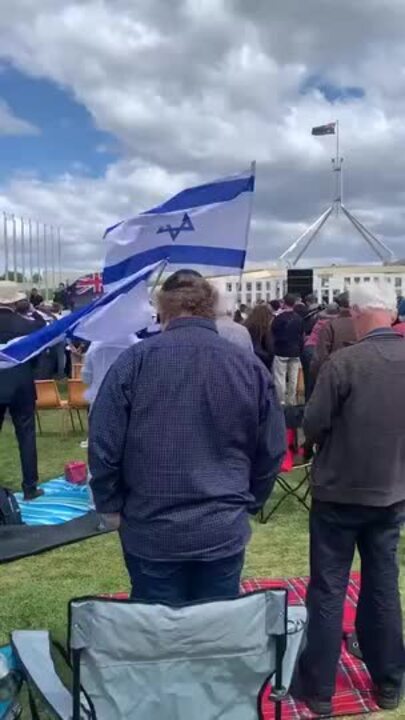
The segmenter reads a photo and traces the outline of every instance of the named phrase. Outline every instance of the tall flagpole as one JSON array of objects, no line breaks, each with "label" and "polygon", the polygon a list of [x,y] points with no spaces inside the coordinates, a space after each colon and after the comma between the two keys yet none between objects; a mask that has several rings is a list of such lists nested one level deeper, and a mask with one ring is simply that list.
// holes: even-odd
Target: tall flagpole
[{"label": "tall flagpole", "polygon": [[51,267],[52,287],[53,293],[56,289],[55,285],[56,281],[55,268],[55,238],[54,227],[55,226],[51,225],[50,230],[51,253]]},{"label": "tall flagpole", "polygon": [[36,249],[37,261],[38,279],[38,283],[40,289],[41,275],[40,252],[40,226],[39,221],[36,221]]},{"label": "tall flagpole", "polygon": [[8,231],[8,227],[7,214],[3,211],[3,231],[4,237],[5,259],[5,280],[9,280],[9,254]]},{"label": "tall flagpole", "polygon": [[45,289],[45,298],[48,302],[49,291],[48,282],[48,263],[47,240],[47,226],[48,225],[44,224],[43,229],[43,234],[44,256],[44,267]]},{"label": "tall flagpole", "polygon": [[244,266],[246,261],[247,251],[249,239],[251,221],[253,209],[253,205],[254,193],[256,178],[256,160],[252,160],[250,168],[250,172],[253,177],[254,186],[251,195],[251,199],[248,214],[245,235],[245,261],[243,267],[240,269],[239,278],[237,289],[237,296],[239,293],[242,299],[242,283],[244,270]]},{"label": "tall flagpole", "polygon": [[24,284],[25,280],[25,233],[24,220],[22,216],[20,219],[20,232],[22,261],[22,281]]},{"label": "tall flagpole", "polygon": [[57,231],[57,239],[58,261],[58,271],[59,283],[63,282],[62,281],[62,249],[61,232],[61,228],[62,227],[58,226]]},{"label": "tall flagpole", "polygon": [[31,285],[33,282],[33,243],[32,226],[32,222],[30,218],[28,222],[29,242],[29,263],[30,279]]},{"label": "tall flagpole", "polygon": [[13,214],[11,215],[12,225],[12,232],[13,254],[13,276],[14,282],[17,282],[17,241],[16,222],[15,215]]}]

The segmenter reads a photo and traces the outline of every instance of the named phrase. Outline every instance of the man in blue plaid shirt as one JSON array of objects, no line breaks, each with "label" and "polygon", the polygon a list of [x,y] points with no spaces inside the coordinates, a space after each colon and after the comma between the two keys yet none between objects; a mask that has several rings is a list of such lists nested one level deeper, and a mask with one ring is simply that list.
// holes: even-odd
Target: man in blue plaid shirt
[{"label": "man in blue plaid shirt", "polygon": [[255,355],[237,347],[218,335],[215,324],[216,292],[208,282],[192,271],[179,271],[165,281],[158,300],[163,333],[127,349],[111,368],[99,392],[91,413],[89,443],[91,483],[97,509],[111,526],[119,529],[126,563],[132,584],[133,594],[137,599],[175,604],[193,601],[237,596],[246,545],[250,537],[249,513],[256,514],[270,495],[285,452],[285,428],[283,415],[270,374]]}]

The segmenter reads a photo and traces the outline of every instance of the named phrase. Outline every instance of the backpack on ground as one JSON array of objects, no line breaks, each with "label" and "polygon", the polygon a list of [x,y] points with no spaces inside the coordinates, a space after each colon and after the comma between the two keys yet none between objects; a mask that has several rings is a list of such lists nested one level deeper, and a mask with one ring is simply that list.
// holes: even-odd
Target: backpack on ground
[{"label": "backpack on ground", "polygon": [[13,493],[6,488],[0,487],[0,526],[9,525],[19,525],[23,524],[20,507]]}]

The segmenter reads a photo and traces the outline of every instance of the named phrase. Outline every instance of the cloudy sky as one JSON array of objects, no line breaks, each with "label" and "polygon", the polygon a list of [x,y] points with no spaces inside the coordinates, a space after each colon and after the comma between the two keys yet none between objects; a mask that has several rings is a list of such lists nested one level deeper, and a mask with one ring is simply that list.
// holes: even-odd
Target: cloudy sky
[{"label": "cloudy sky", "polygon": [[[251,262],[272,262],[330,203],[334,191],[329,161],[335,150],[334,137],[311,138],[311,126],[339,119],[345,171],[345,203],[362,221],[390,245],[398,256],[405,256],[405,42],[405,4],[404,0],[179,0],[4,0],[0,5],[0,209],[64,227],[64,266],[75,271],[98,269],[103,257],[102,229],[116,221],[145,210],[189,184],[238,172],[257,159],[257,186],[249,254]],[[316,261],[371,260],[372,256],[347,223],[335,218],[312,253]]]}]

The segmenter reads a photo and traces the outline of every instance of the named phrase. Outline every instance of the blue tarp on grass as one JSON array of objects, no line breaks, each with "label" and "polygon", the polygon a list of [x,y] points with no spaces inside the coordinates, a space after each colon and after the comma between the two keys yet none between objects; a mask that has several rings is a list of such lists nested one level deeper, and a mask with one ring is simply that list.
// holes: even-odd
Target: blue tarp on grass
[{"label": "blue tarp on grass", "polygon": [[45,491],[45,495],[33,501],[24,503],[22,493],[16,493],[16,497],[21,509],[23,522],[29,526],[58,525],[78,518],[88,513],[90,499],[87,485],[74,485],[68,482],[62,477],[43,483],[40,487]]}]

